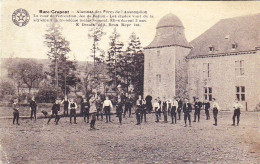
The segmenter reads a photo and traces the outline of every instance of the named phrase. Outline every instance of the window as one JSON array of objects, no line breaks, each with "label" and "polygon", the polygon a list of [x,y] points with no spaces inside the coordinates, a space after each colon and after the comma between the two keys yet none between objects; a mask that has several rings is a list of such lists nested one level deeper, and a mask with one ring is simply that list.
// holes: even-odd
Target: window
[{"label": "window", "polygon": [[239,61],[235,61],[235,72],[236,76],[243,76],[245,74],[244,69],[244,60],[237,60]]},{"label": "window", "polygon": [[239,101],[245,101],[245,87],[243,86],[236,86],[236,97],[238,100]]},{"label": "window", "polygon": [[156,75],[156,80],[158,84],[161,82],[161,75],[159,74]]},{"label": "window", "polygon": [[209,52],[213,52],[214,51],[214,47],[212,46],[209,47]]},{"label": "window", "polygon": [[160,50],[157,50],[157,57],[160,57]]},{"label": "window", "polygon": [[211,76],[211,67],[212,67],[211,63],[203,63],[203,79],[205,80],[210,78]]},{"label": "window", "polygon": [[207,100],[212,101],[212,97],[213,99],[212,94],[212,87],[204,87],[204,99]]},{"label": "window", "polygon": [[236,49],[237,47],[237,43],[233,43],[232,45],[232,49]]}]

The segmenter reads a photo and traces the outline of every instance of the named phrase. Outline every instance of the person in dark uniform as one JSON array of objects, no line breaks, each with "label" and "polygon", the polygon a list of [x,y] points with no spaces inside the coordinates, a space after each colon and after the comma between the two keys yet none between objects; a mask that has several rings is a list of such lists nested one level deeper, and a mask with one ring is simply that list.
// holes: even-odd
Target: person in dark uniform
[{"label": "person in dark uniform", "polygon": [[128,93],[125,99],[125,104],[124,117],[126,116],[126,113],[127,111],[130,119],[131,114],[131,110],[133,102],[133,98],[132,100],[130,93],[129,95]]},{"label": "person in dark uniform", "polygon": [[77,124],[76,119],[76,112],[77,106],[76,101],[75,103],[73,97],[69,103],[70,115],[70,123],[72,123],[72,117],[74,117],[74,124]]},{"label": "person in dark uniform", "polygon": [[146,115],[147,113],[146,102],[143,98],[142,100],[141,107],[141,124],[144,118],[144,122],[146,122]]},{"label": "person in dark uniform", "polygon": [[47,123],[48,125],[50,121],[55,115],[55,120],[56,126],[58,124],[60,117],[59,119],[58,113],[60,110],[60,105],[58,100],[56,98],[56,100],[52,107],[52,114],[49,119]]},{"label": "person in dark uniform", "polygon": [[21,125],[19,123],[19,108],[18,99],[14,99],[14,103],[12,104],[13,112],[13,123],[14,125],[16,120],[17,125]]},{"label": "person in dark uniform", "polygon": [[173,98],[172,105],[170,109],[171,113],[170,111],[171,115],[172,121],[172,124],[176,123],[175,124],[177,123],[176,119],[177,121],[177,117],[176,112],[178,108],[178,103],[176,99],[177,98]]},{"label": "person in dark uniform", "polygon": [[30,102],[31,118],[32,121],[34,115],[34,120],[36,120],[36,115],[37,105],[35,101],[35,99],[33,96]]},{"label": "person in dark uniform", "polygon": [[168,112],[167,109],[167,102],[164,96],[162,103],[161,104],[162,111],[164,116],[164,121],[165,123],[168,122],[167,120],[167,116]]},{"label": "person in dark uniform", "polygon": [[207,101],[204,103],[205,112],[206,116],[206,120],[209,120],[210,119],[209,108],[210,110],[210,105],[209,101],[205,100]]},{"label": "person in dark uniform", "polygon": [[244,107],[239,103],[238,99],[236,99],[234,105],[233,104],[234,113],[232,118],[233,120],[233,124],[231,125],[235,126],[235,119],[237,116],[237,127],[239,125],[240,117],[240,113],[241,115],[240,109]]},{"label": "person in dark uniform", "polygon": [[111,122],[111,119],[110,112],[113,108],[112,102],[110,101],[108,96],[106,96],[106,99],[103,104],[103,109],[106,116],[106,123],[108,123],[108,121]]},{"label": "person in dark uniform", "polygon": [[140,94],[139,97],[137,101],[136,102],[136,108],[135,115],[136,113],[137,124],[135,125],[140,125],[141,123],[142,108],[142,98]]},{"label": "person in dark uniform", "polygon": [[216,124],[212,124],[216,126],[217,126],[217,118],[218,112],[220,109],[219,105],[217,104],[219,103],[217,103],[215,98],[211,99],[213,100],[213,104],[212,107],[213,111],[213,115],[215,123]]},{"label": "person in dark uniform", "polygon": [[83,98],[83,102],[81,104],[81,110],[83,115],[84,121],[85,123],[86,121],[86,116],[87,118],[87,123],[89,123],[89,113],[90,105],[89,100],[88,102],[86,98]]},{"label": "person in dark uniform", "polygon": [[185,127],[187,126],[187,122],[186,124],[188,118],[189,121],[189,125],[191,126],[191,118],[190,114],[192,110],[192,106],[191,105],[188,101],[188,99],[185,99],[185,101],[183,105],[183,111],[184,115]]},{"label": "person in dark uniform", "polygon": [[68,115],[68,110],[69,102],[67,98],[67,96],[65,96],[63,101],[62,100],[61,105],[63,102],[64,107],[64,115],[63,113],[64,117],[68,117],[69,113]]},{"label": "person in dark uniform", "polygon": [[159,122],[159,112],[160,104],[159,104],[157,99],[155,99],[155,101],[153,105],[156,117],[156,121],[154,122]]},{"label": "person in dark uniform", "polygon": [[181,97],[178,97],[177,102],[178,102],[178,106],[177,110],[178,114],[178,120],[182,119],[181,118],[181,113],[183,105],[183,103],[181,99],[179,98]]},{"label": "person in dark uniform", "polygon": [[152,103],[152,96],[148,95],[147,97],[146,95],[146,99],[145,97],[147,111],[149,113],[151,113],[153,108]]},{"label": "person in dark uniform", "polygon": [[198,117],[198,123],[200,120],[200,113],[202,105],[202,102],[199,101],[199,98],[196,98],[194,105],[195,110],[194,115],[194,121],[192,122],[196,122],[196,118]]},{"label": "person in dark uniform", "polygon": [[162,103],[159,96],[158,98],[157,98],[157,99],[160,106],[159,111],[158,109],[159,116],[159,120],[161,120],[161,115],[162,111],[161,107]]},{"label": "person in dark uniform", "polygon": [[99,120],[99,116],[101,116],[101,120],[103,120],[102,104],[102,101],[100,96],[97,96],[96,102],[97,114],[97,120]]},{"label": "person in dark uniform", "polygon": [[122,99],[118,99],[116,106],[116,112],[119,119],[120,126],[121,124],[122,126],[122,121],[123,107],[124,104],[123,103],[121,100]]}]

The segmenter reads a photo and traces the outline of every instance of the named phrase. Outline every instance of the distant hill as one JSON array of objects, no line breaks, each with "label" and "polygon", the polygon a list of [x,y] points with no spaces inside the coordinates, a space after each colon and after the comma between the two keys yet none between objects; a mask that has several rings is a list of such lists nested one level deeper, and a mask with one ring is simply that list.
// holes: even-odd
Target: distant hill
[{"label": "distant hill", "polygon": [[[5,69],[5,64],[11,63],[10,62],[11,59],[12,61],[12,62],[16,63],[22,61],[36,61],[38,63],[43,65],[43,71],[45,72],[49,71],[49,66],[51,63],[52,62],[48,59],[42,59],[26,58],[11,58],[13,59],[7,58],[0,58],[0,67],[1,71],[0,74],[1,78],[3,75],[4,77],[7,72],[6,67]],[[80,74],[83,75],[86,69],[86,65],[93,66],[93,62],[89,61],[77,61],[77,69]]]}]

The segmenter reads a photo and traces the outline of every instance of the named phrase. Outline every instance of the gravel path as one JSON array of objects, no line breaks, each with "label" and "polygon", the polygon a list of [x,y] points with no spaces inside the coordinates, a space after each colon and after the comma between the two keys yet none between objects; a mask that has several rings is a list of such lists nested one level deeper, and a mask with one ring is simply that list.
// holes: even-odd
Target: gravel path
[{"label": "gravel path", "polygon": [[184,127],[183,119],[176,124],[164,123],[155,123],[155,118],[154,114],[148,114],[148,123],[143,123],[141,126],[135,125],[135,117],[123,119],[123,125],[120,126],[116,117],[112,115],[113,123],[106,124],[104,121],[97,121],[96,126],[99,130],[89,130],[89,124],[83,123],[83,118],[78,118],[78,124],[69,124],[69,118],[61,118],[59,125],[55,125],[52,120],[49,126],[46,119],[38,119],[36,122],[28,120],[21,120],[21,126],[13,125],[11,119],[0,119],[0,145],[1,143],[0,155],[3,163],[233,163],[260,163],[260,139],[259,114],[251,112],[243,112],[241,115],[241,122],[240,126],[231,126],[232,112],[221,112],[219,115],[219,124],[217,127],[213,126],[213,119],[209,120],[205,120],[205,116],[203,112],[200,123],[192,123],[192,127]]}]

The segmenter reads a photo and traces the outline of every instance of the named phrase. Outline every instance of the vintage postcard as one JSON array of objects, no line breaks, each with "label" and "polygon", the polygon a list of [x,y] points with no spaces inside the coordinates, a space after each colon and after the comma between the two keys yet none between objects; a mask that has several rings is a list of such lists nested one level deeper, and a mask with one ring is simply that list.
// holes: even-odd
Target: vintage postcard
[{"label": "vintage postcard", "polygon": [[260,3],[255,1],[120,1],[46,0],[1,0],[0,30],[0,163],[151,163],[260,163]]}]

